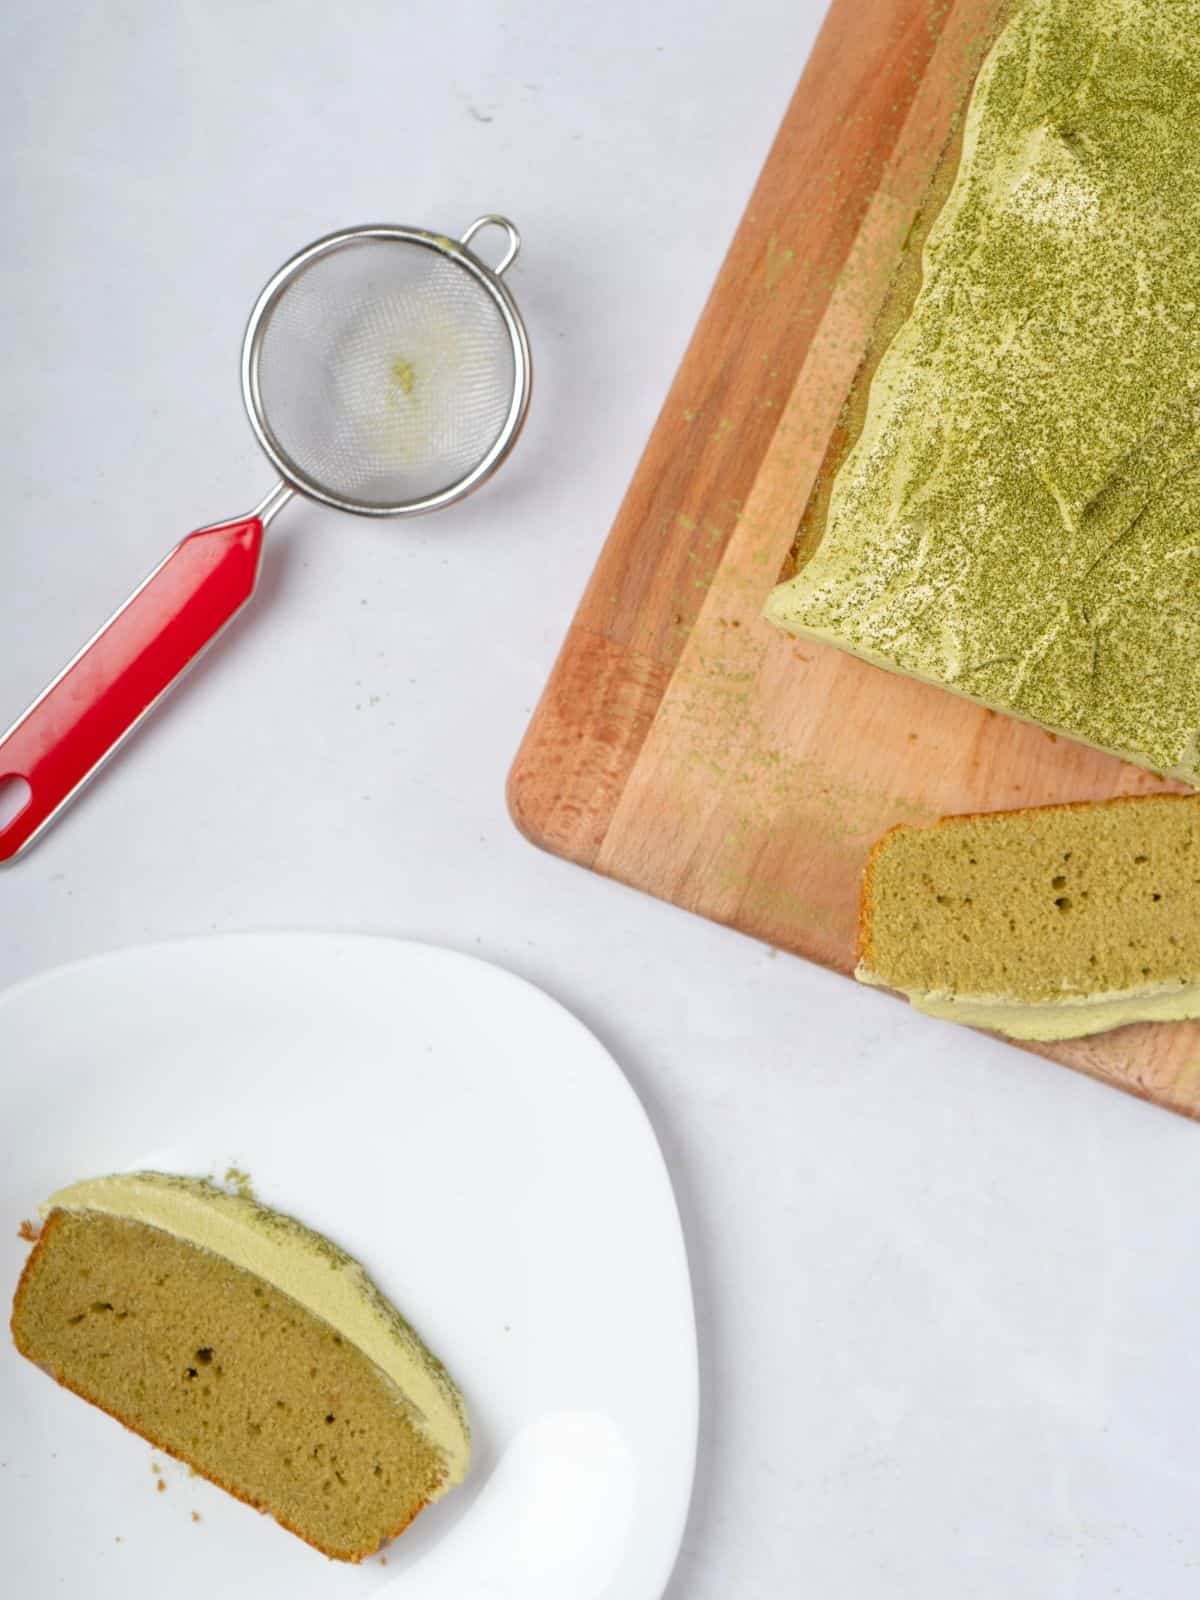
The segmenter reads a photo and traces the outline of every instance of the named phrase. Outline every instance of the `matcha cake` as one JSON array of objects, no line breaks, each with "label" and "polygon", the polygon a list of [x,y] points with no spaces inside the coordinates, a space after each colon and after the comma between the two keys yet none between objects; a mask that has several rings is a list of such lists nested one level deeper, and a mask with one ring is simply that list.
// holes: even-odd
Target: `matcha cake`
[{"label": "matcha cake", "polygon": [[770,595],[765,614],[789,632],[830,642],[882,667],[919,678],[1192,783],[1200,782],[1200,103],[1200,0],[1017,0],[1007,8],[893,279],[889,298],[801,526],[787,580]]},{"label": "matcha cake", "polygon": [[57,1193],[42,1208],[45,1220],[17,1287],[11,1327],[18,1350],[67,1387],[335,1559],[355,1562],[374,1551],[464,1477],[470,1458],[469,1435],[461,1396],[444,1370],[352,1257],[297,1221],[204,1181],[147,1172],[82,1182]]},{"label": "matcha cake", "polygon": [[1087,1035],[1139,1020],[1172,1020],[1200,1016],[1200,797],[1150,796],[949,818],[929,828],[899,826],[879,840],[869,860],[862,885],[857,976],[864,982],[898,991],[929,1014],[995,1030],[1019,1039],[1050,1040]]}]

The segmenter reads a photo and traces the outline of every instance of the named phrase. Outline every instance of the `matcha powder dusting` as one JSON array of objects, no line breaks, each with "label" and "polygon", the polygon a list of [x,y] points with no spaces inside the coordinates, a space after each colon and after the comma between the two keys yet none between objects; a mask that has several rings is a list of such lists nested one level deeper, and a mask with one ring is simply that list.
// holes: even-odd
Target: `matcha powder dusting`
[{"label": "matcha powder dusting", "polygon": [[1012,15],[982,67],[966,117],[958,175],[924,245],[922,282],[909,312],[875,369],[860,434],[840,466],[817,548],[795,577],[772,593],[766,615],[789,632],[826,639],[885,667],[923,679],[1192,782],[1200,783],[1200,43],[1200,0],[1025,0]]}]

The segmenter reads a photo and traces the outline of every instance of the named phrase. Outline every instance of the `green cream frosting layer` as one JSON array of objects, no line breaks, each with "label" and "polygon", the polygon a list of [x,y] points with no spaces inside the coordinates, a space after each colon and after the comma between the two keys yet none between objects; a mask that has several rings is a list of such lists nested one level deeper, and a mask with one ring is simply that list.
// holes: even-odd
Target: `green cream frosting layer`
[{"label": "green cream frosting layer", "polygon": [[[997,996],[939,993],[908,989],[901,991],[916,1009],[936,1018],[998,1032],[1018,1040],[1048,1042],[1093,1035],[1132,1023],[1178,1021],[1200,1017],[1200,986],[1172,984],[1137,991],[1070,998],[1037,1004]],[[890,987],[877,975],[861,963],[854,976],[861,982],[876,987]]]},{"label": "green cream frosting layer", "polygon": [[981,70],[966,117],[958,175],[924,245],[922,283],[909,314],[874,371],[862,431],[837,474],[821,541],[803,569],[770,596],[766,616],[790,632],[825,639],[892,670],[921,678],[1197,784],[1200,776],[1200,0],[1023,0],[1001,33]]},{"label": "green cream frosting layer", "polygon": [[83,1181],[58,1191],[40,1208],[44,1216],[56,1209],[99,1212],[157,1228],[257,1275],[332,1327],[365,1354],[397,1388],[410,1418],[447,1463],[443,1493],[463,1479],[471,1457],[469,1432],[461,1395],[444,1369],[358,1263],[335,1244],[293,1218],[267,1208],[250,1197],[226,1192],[207,1181],[151,1172],[142,1172]]}]

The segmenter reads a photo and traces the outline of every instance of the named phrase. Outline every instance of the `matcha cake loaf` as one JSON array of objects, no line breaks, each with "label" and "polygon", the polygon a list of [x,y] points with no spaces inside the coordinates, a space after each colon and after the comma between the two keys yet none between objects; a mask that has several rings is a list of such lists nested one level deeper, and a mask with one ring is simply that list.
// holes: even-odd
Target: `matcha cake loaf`
[{"label": "matcha cake loaf", "polygon": [[1200,783],[1200,149],[1200,0],[1013,0],[977,76],[964,121],[947,150],[893,278],[890,295],[802,522],[787,580],[770,595],[765,614],[786,631],[830,642],[884,668],[916,677],[1192,783]]},{"label": "matcha cake loaf", "polygon": [[869,860],[861,890],[858,978],[900,992],[928,1014],[995,1030],[1020,1039],[1049,1040],[1087,1035],[1138,1020],[1172,1020],[1200,1016],[1200,797],[1150,796],[949,818],[929,828],[899,826],[880,839]]},{"label": "matcha cake loaf", "polygon": [[419,1512],[462,1479],[469,1463],[469,1435],[461,1396],[440,1364],[351,1256],[297,1221],[204,1181],[147,1172],[82,1182],[57,1193],[42,1208],[45,1219],[13,1300],[12,1331],[17,1349],[62,1384],[335,1559],[357,1562],[404,1529]]}]

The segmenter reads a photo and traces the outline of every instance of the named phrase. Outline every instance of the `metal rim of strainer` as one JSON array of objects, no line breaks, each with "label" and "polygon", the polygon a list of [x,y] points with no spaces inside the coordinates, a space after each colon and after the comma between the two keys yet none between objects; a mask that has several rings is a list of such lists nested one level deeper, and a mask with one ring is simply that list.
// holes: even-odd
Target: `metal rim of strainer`
[{"label": "metal rim of strainer", "polygon": [[[532,382],[531,352],[523,320],[501,276],[518,256],[521,240],[515,224],[500,214],[477,217],[457,240],[434,232],[397,225],[369,224],[341,230],[316,240],[289,259],[265,285],[251,312],[243,342],[241,367],[243,397],[250,423],[260,444],[288,487],[311,499],[357,515],[380,517],[416,516],[449,505],[471,493],[493,474],[515,445],[527,414]],[[410,501],[379,505],[338,496],[300,467],[277,438],[267,419],[260,388],[260,367],[263,339],[272,312],[293,282],[317,260],[349,245],[366,240],[380,240],[430,249],[468,272],[491,298],[500,315],[511,345],[514,368],[512,399],[502,428],[487,452],[470,471],[434,494]],[[468,248],[476,233],[489,225],[502,229],[508,236],[508,247],[494,269]]]}]

